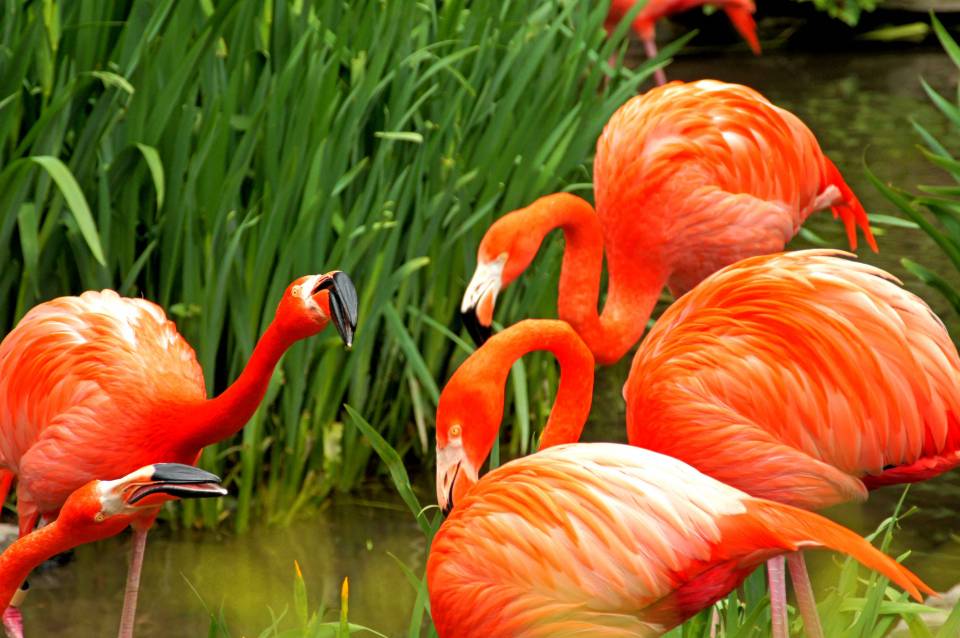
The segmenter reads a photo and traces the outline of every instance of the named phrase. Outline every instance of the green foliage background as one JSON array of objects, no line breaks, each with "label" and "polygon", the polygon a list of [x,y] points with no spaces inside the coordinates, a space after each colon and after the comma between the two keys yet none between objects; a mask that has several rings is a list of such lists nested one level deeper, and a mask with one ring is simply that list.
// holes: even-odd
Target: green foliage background
[{"label": "green foliage background", "polygon": [[[350,489],[365,476],[370,447],[340,421],[344,401],[359,409],[408,460],[427,459],[433,407],[443,382],[466,348],[456,337],[458,299],[472,269],[480,234],[494,217],[569,183],[589,182],[588,159],[602,124],[651,71],[613,73],[605,63],[613,53],[622,53],[626,24],[609,40],[602,29],[603,6],[570,0],[483,3],[379,0],[103,1],[4,1],[0,30],[0,334],[6,334],[30,306],[55,296],[108,287],[162,304],[197,351],[211,393],[219,392],[240,372],[288,283],[299,275],[341,268],[355,279],[362,303],[354,352],[346,353],[331,331],[293,347],[275,376],[263,408],[237,438],[206,450],[203,465],[228,477],[239,502],[184,507],[185,523],[214,525],[232,510],[236,528],[246,529],[255,511],[281,521],[333,488]],[[502,318],[552,313],[554,289],[542,271],[506,297]],[[523,447],[530,438],[528,411],[549,406],[549,385],[527,388],[523,377],[514,388],[523,398],[513,445]],[[538,379],[553,379],[553,367],[535,359]]]}]

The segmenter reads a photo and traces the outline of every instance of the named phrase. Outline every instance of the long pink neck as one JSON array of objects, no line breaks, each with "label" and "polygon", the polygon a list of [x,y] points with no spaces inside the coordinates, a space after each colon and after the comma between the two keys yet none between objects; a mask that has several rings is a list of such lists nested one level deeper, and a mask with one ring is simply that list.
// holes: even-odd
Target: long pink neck
[{"label": "long pink neck", "polygon": [[196,450],[224,439],[238,432],[251,418],[264,397],[274,370],[281,357],[294,341],[282,334],[275,321],[268,327],[257,344],[246,366],[234,383],[218,396],[190,409],[184,417],[181,434],[178,438],[183,449]]},{"label": "long pink neck", "polygon": [[604,239],[598,216],[586,201],[572,195],[562,193],[542,198],[529,208],[531,232],[544,234],[557,227],[562,229],[566,243],[559,283],[558,316],[572,325],[589,347],[599,364],[607,365],[617,362],[642,336],[647,322],[665,283],[664,269],[649,259],[631,259],[630,250],[608,251],[608,295],[601,314],[598,309],[604,247]]},{"label": "long pink neck", "polygon": [[6,609],[14,595],[33,569],[41,563],[55,555],[71,549],[76,544],[70,542],[69,534],[63,533],[61,527],[54,522],[20,538],[8,547],[0,556],[0,611]]},{"label": "long pink neck", "polygon": [[[476,393],[476,389],[490,383],[496,384],[485,398],[494,402],[493,411],[502,416],[504,399],[503,395],[507,377],[512,365],[523,356],[534,351],[550,351],[558,360],[561,371],[560,381],[555,401],[542,434],[540,448],[578,441],[590,411],[594,376],[594,360],[588,348],[567,323],[555,320],[523,320],[496,334],[471,356],[458,370],[451,382],[458,383],[465,393]],[[498,420],[490,422],[495,427],[488,435],[487,453],[496,438],[499,424]]]}]

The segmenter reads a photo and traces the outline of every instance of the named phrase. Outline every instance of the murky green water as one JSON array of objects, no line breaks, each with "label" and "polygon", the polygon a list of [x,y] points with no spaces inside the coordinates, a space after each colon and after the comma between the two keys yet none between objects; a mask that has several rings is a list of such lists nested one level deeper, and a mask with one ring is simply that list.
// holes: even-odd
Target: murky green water
[{"label": "murky green water", "polygon": [[[341,500],[314,518],[286,528],[274,528],[243,536],[155,536],[148,547],[137,634],[140,638],[206,635],[208,612],[222,609],[234,636],[256,636],[292,599],[293,561],[300,561],[313,606],[337,607],[342,577],[351,578],[351,618],[393,636],[404,634],[414,594],[389,552],[408,565],[420,565],[423,559],[420,534],[403,508],[387,509]],[[917,79],[921,75],[942,92],[953,91],[956,73],[941,52],[934,50],[863,55],[835,54],[769,53],[761,57],[701,57],[681,60],[668,69],[671,79],[710,77],[752,85],[808,122],[870,212],[894,213],[866,181],[862,168],[863,155],[877,174],[900,186],[943,182],[943,176],[920,157],[907,117],[913,117],[948,143],[950,131],[926,99]],[[31,636],[113,636],[120,610],[128,537],[77,550],[76,560],[65,567],[36,576],[25,612]],[[921,509],[905,522],[896,546],[915,550],[910,565],[935,588],[945,589],[960,581],[960,471],[912,488],[908,503]],[[861,250],[861,257],[901,276],[910,288],[924,296],[954,329],[959,323],[940,299],[915,282],[899,265],[900,256],[911,256],[959,284],[956,276],[926,236],[916,231],[892,229],[879,239],[882,252],[877,256]],[[593,418],[585,438],[622,440],[624,419],[620,388],[630,363],[601,372]],[[901,489],[890,488],[876,492],[868,505],[837,508],[828,514],[860,531],[869,531],[891,512]],[[826,214],[811,220],[810,227],[837,246],[844,246],[841,228]],[[393,501],[388,493],[378,500]]]}]

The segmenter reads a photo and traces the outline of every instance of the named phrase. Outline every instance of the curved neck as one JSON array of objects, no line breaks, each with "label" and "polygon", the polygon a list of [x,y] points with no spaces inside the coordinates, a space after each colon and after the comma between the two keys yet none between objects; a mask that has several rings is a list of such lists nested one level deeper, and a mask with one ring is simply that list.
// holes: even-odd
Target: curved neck
[{"label": "curved neck", "polygon": [[[462,396],[472,396],[486,403],[491,418],[483,420],[492,426],[491,432],[484,433],[483,453],[487,455],[495,440],[502,420],[506,380],[512,365],[523,356],[534,351],[549,351],[557,358],[561,370],[560,381],[555,401],[541,436],[540,448],[578,441],[591,408],[594,374],[594,360],[588,348],[567,323],[555,320],[523,320],[496,334],[463,363],[448,386],[453,385],[462,390],[451,394]],[[466,410],[474,410],[477,406],[467,405]]]},{"label": "curved neck", "polygon": [[284,337],[274,320],[268,327],[258,342],[246,366],[238,378],[222,394],[199,405],[191,406],[190,411],[183,420],[182,436],[178,437],[182,446],[191,450],[197,450],[231,436],[240,430],[251,418],[264,397],[274,370],[281,357],[296,339]]},{"label": "curved neck", "polygon": [[64,533],[55,521],[18,539],[0,554],[0,611],[6,609],[16,592],[34,568],[44,561],[75,546],[70,540],[69,534]]},{"label": "curved neck", "polygon": [[558,316],[572,326],[589,347],[597,362],[604,365],[615,363],[642,337],[647,322],[666,280],[663,268],[657,265],[656,260],[634,255],[630,247],[613,251],[607,246],[609,279],[607,299],[601,314],[598,309],[604,247],[604,237],[598,216],[588,202],[569,194],[561,193],[542,198],[530,208],[531,226],[544,234],[558,227],[564,232],[565,246],[558,291]]}]

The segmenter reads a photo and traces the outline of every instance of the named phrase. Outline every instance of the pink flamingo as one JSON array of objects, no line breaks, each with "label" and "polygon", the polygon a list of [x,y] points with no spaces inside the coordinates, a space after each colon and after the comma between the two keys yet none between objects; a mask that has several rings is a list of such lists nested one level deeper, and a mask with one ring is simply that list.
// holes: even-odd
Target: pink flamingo
[{"label": "pink flamingo", "polygon": [[[298,278],[284,291],[273,320],[253,351],[250,361],[238,379],[218,397],[208,400],[202,372],[192,350],[160,307],[142,299],[124,298],[109,290],[55,299],[32,308],[0,344],[0,467],[7,470],[2,486],[8,488],[13,474],[18,478],[17,503],[21,536],[28,534],[41,516],[51,520],[71,493],[89,480],[119,476],[160,459],[187,464],[196,463],[203,447],[228,437],[240,430],[258,408],[279,358],[294,342],[322,331],[331,320],[349,347],[357,321],[357,295],[347,274],[335,272]],[[132,636],[139,582],[150,517],[134,520],[134,540],[119,637]]]}]

